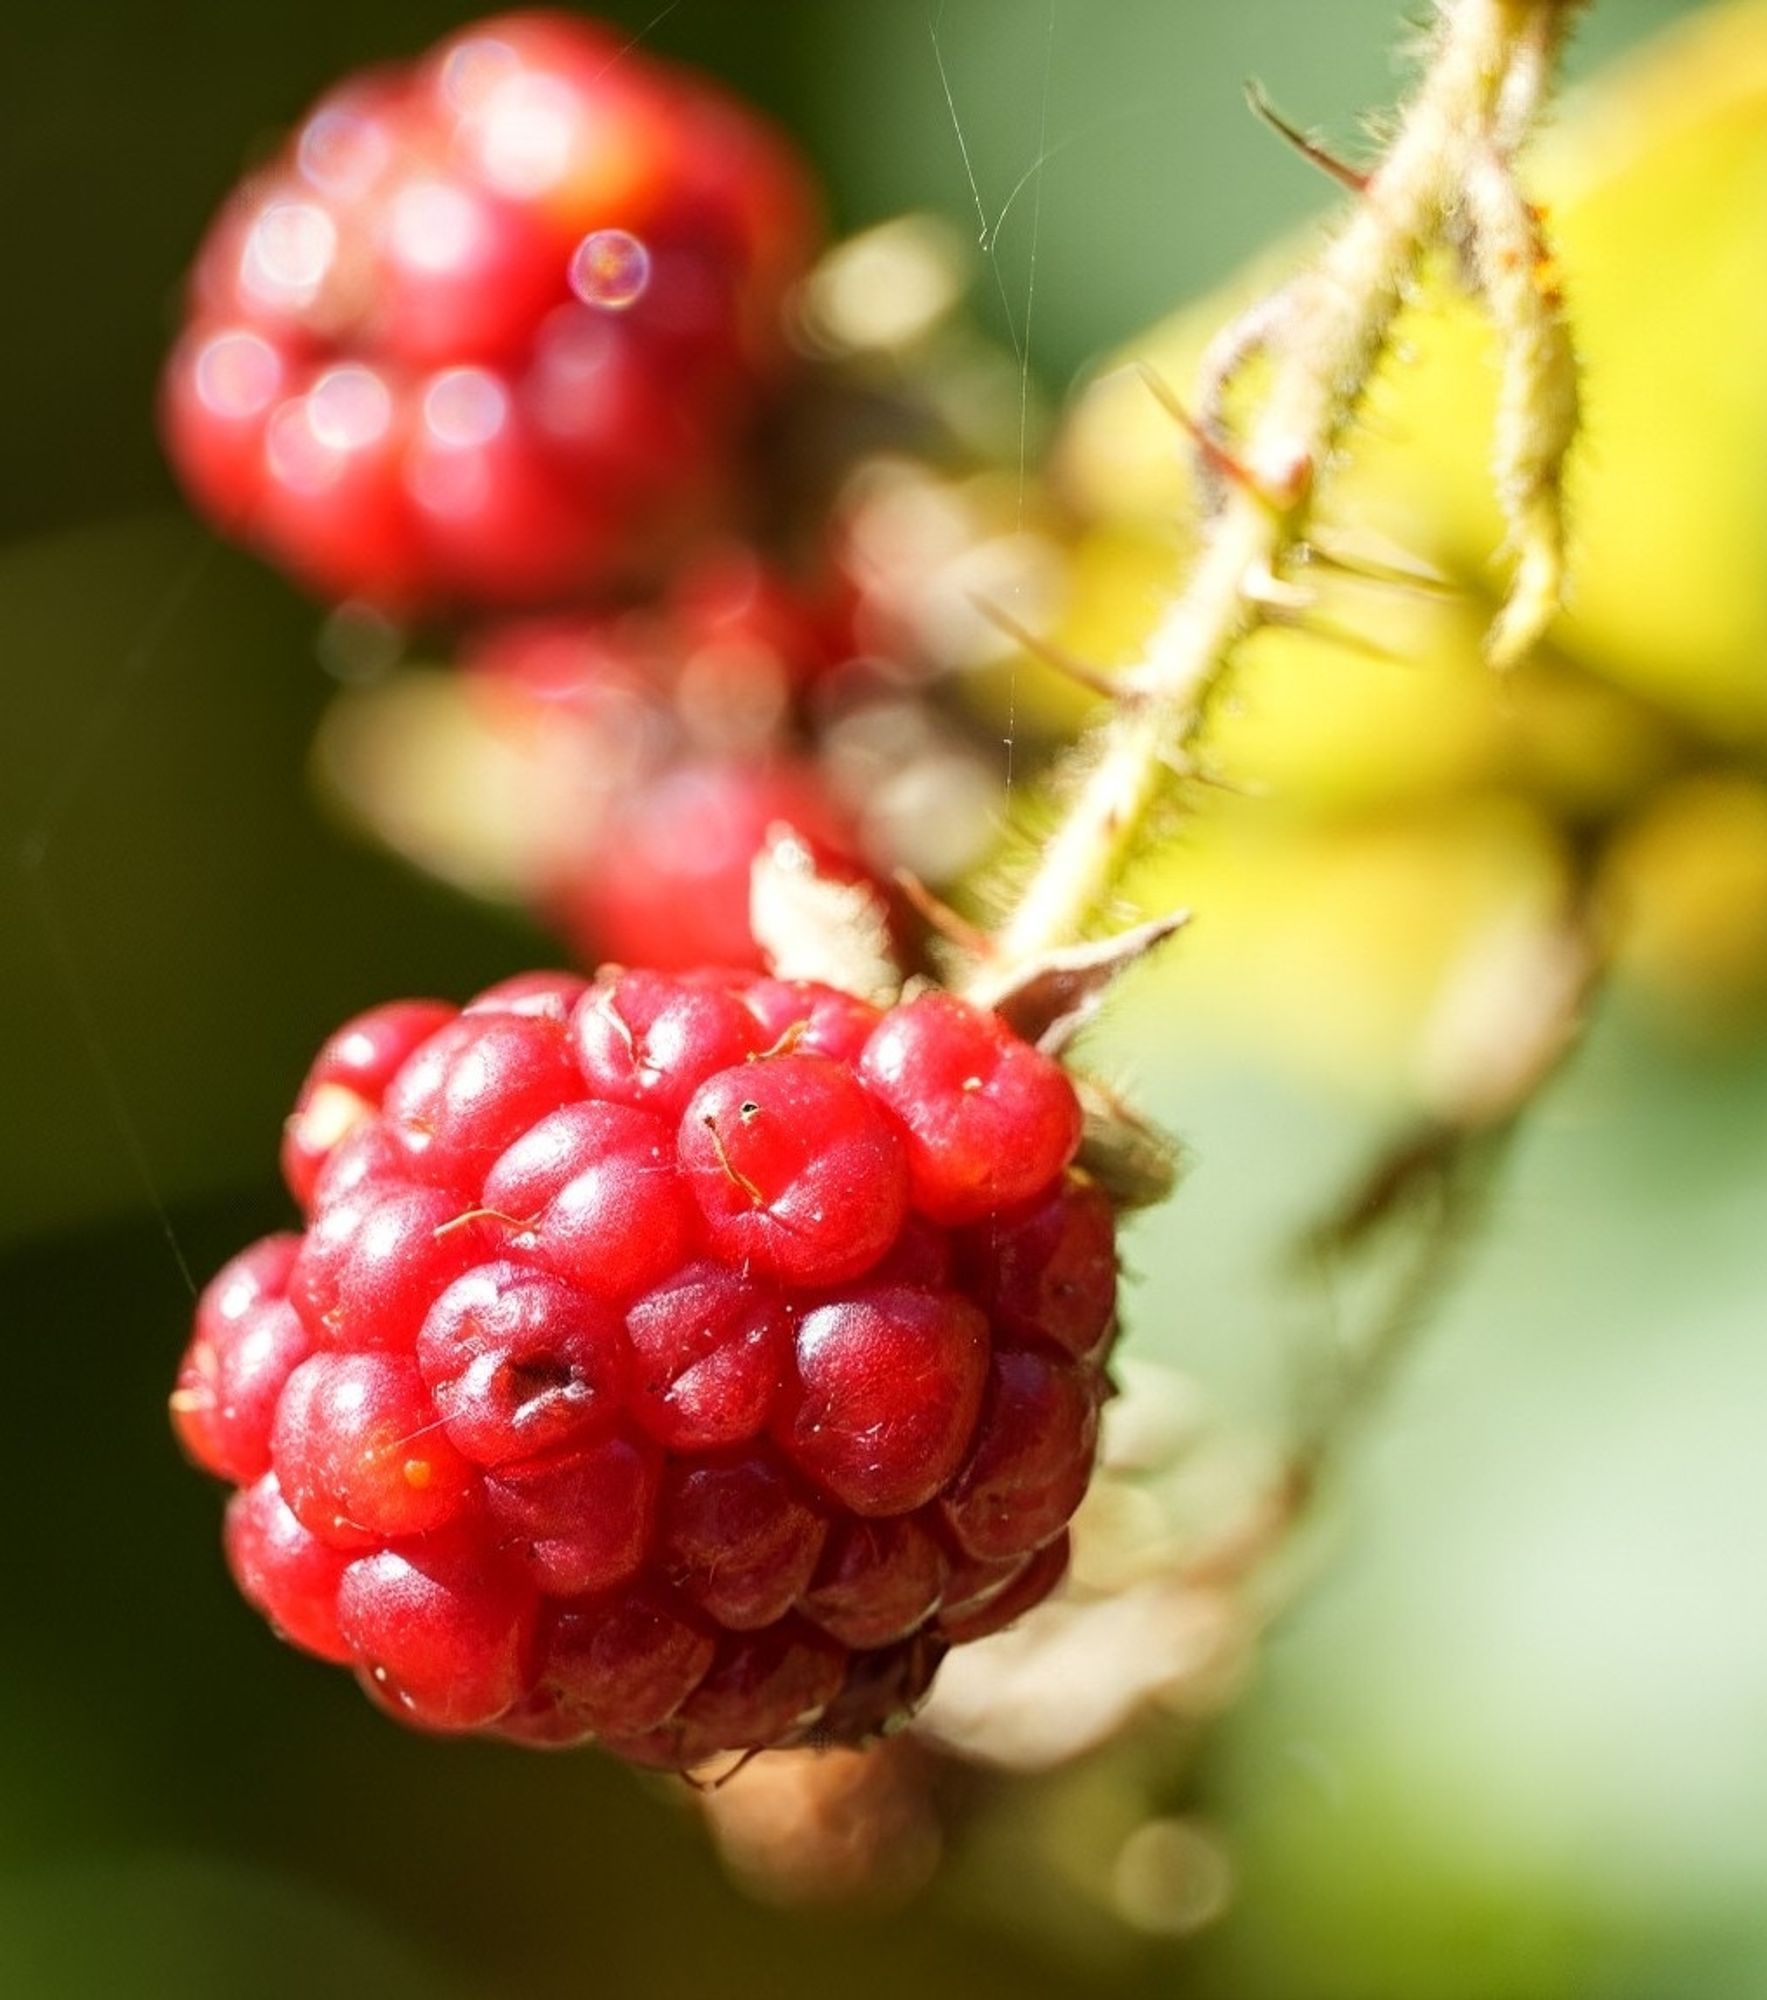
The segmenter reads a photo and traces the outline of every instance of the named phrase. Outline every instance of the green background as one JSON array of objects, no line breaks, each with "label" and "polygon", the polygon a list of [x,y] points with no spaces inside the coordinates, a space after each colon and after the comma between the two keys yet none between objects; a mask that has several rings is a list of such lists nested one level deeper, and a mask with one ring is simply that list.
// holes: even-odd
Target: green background
[{"label": "green background", "polygon": [[[180,1259],[201,1279],[246,1236],[287,1222],[271,1163],[276,1127],[312,1047],[346,1013],[395,992],[463,993],[548,952],[538,937],[417,881],[316,818],[301,767],[326,684],[311,605],[183,519],[159,464],[148,412],[182,265],[231,175],[341,69],[420,47],[467,15],[417,4],[15,8],[0,35],[0,235],[10,262],[0,359],[10,389],[0,470],[0,1321],[5,1327],[5,1633],[0,1649],[0,1991],[9,1994],[1004,1994],[1467,1995],[1469,2000],[1767,1993],[1767,1483],[1760,1466],[1767,1058],[1744,1047],[1692,1056],[1614,1018],[1536,1123],[1470,1274],[1362,1458],[1320,1583],[1181,1798],[1224,1830],[1239,1890],[1225,1922],[1192,1943],[1161,1945],[1109,1922],[1076,1864],[1070,1893],[1027,1896],[1011,1855],[978,1850],[914,1908],[886,1920],[776,1915],[729,1889],[678,1802],[595,1758],[545,1759],[403,1737],[348,1685],[277,1647],[231,1595],[216,1554],[217,1497],[176,1460],[162,1406],[189,1312]],[[797,129],[827,172],[842,227],[929,205],[974,233],[1007,209],[977,295],[1048,387],[1323,201],[1323,189],[1244,115],[1239,84],[1256,73],[1291,114],[1354,141],[1356,110],[1391,97],[1398,11],[1375,0],[680,1],[646,38],[727,76]],[[1201,1373],[1229,1407],[1265,1414],[1290,1302],[1270,1295],[1270,1246],[1367,1138],[1364,1114],[1248,1060],[1159,1034],[1152,1004],[1126,1009],[1114,1050],[1200,1161],[1179,1205],[1136,1236],[1135,1340]],[[1684,9],[1664,0],[1602,0],[1576,68]],[[1088,1823],[1043,1793],[1028,1835],[1056,1881]]]}]

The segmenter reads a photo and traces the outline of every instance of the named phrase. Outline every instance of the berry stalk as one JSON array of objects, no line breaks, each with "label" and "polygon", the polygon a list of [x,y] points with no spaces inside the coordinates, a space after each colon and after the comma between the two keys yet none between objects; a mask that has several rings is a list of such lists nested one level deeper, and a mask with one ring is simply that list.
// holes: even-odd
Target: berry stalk
[{"label": "berry stalk", "polygon": [[[1229,446],[1209,409],[1192,427],[1208,486],[1219,492],[1190,581],[1161,618],[1138,665],[1121,677],[1117,709],[1079,758],[1070,807],[967,990],[983,1001],[1013,990],[1038,961],[1082,934],[1137,851],[1146,822],[1173,774],[1183,775],[1211,697],[1248,639],[1265,624],[1305,612],[1305,596],[1283,572],[1306,545],[1318,477],[1352,424],[1420,265],[1438,247],[1463,257],[1503,343],[1506,367],[1495,468],[1517,558],[1517,586],[1491,641],[1494,662],[1506,665],[1525,653],[1556,607],[1562,574],[1560,472],[1575,431],[1575,371],[1537,218],[1514,187],[1512,157],[1542,108],[1577,0],[1453,0],[1442,9],[1429,66],[1382,161],[1362,183],[1356,205],[1313,265],[1221,335],[1210,403],[1254,354],[1270,361],[1269,389],[1242,445]],[[1496,226],[1525,216],[1531,256],[1518,284]]]}]

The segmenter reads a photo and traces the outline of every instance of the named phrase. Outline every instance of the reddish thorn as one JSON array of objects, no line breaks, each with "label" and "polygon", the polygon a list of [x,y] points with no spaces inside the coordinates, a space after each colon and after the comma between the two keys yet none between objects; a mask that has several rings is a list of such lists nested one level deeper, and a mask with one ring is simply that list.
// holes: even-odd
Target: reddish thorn
[{"label": "reddish thorn", "polygon": [[1352,167],[1309,138],[1280,114],[1255,80],[1249,80],[1245,86],[1247,102],[1254,114],[1286,141],[1304,159],[1344,187],[1357,194],[1366,192],[1371,176]]},{"label": "reddish thorn", "polygon": [[977,611],[1024,650],[1087,690],[1109,700],[1122,699],[1126,690],[1112,678],[1075,655],[1034,633],[998,604],[978,593],[971,593],[971,601]]},{"label": "reddish thorn", "polygon": [[1210,430],[1191,415],[1169,386],[1150,365],[1143,363],[1138,366],[1145,382],[1155,397],[1191,439],[1211,471],[1265,501],[1275,503],[1276,498],[1245,463],[1227,448]]},{"label": "reddish thorn", "polygon": [[971,923],[939,898],[911,871],[899,867],[893,871],[893,880],[919,915],[938,933],[979,959],[985,960],[994,956],[995,942],[989,934]]}]

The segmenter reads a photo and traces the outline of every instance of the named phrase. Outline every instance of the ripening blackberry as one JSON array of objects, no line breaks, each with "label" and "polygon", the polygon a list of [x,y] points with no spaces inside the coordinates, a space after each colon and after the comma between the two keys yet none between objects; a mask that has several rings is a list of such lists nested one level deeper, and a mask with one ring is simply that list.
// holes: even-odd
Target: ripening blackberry
[{"label": "ripening blackberry", "polygon": [[311,109],[279,155],[239,186],[212,224],[190,278],[186,324],[161,386],[162,427],[172,463],[195,505],[222,531],[250,543],[324,599],[366,601],[396,612],[558,603],[650,566],[677,540],[729,506],[737,459],[789,363],[781,309],[819,242],[816,183],[783,134],[701,78],[635,50],[624,33],[571,16],[533,12],[493,18],[462,29],[411,64],[369,70],[341,83]]},{"label": "ripening blackberry", "polygon": [[658,602],[485,622],[466,637],[460,659],[477,722],[534,769],[536,805],[527,890],[537,914],[559,931],[584,965],[610,959],[672,972],[707,965],[761,969],[765,958],[749,927],[751,869],[776,825],[790,825],[827,879],[869,884],[886,904],[894,894],[869,863],[860,826],[838,797],[814,749],[814,730],[794,701],[852,658],[833,591],[806,590],[739,545],[724,544],[683,563]]},{"label": "ripening blackberry", "polygon": [[192,1459],[235,1485],[224,1540],[239,1588],[293,1644],[354,1669],[374,1699],[415,1726],[554,1746],[588,1740],[661,1769],[786,1742],[862,1742],[913,1710],[947,1648],[1000,1628],[1050,1592],[1066,1568],[1067,1526],[1091,1472],[1117,1288],[1112,1204],[1074,1164],[1082,1118],[1067,1076],[997,1016],[937,990],[882,1011],[833,988],[744,974],[609,971],[594,979],[527,974],[456,1009],[413,1001],[365,1014],[326,1043],[288,1123],[283,1160],[306,1227],[245,1250],[205,1290],[172,1403],[176,1428]]}]

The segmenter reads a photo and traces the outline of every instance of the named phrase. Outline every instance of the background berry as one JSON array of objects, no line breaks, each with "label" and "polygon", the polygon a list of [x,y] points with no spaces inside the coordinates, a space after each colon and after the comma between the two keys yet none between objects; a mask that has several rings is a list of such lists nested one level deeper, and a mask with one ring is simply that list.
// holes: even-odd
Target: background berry
[{"label": "background berry", "polygon": [[557,603],[651,570],[670,545],[721,508],[742,450],[788,361],[781,309],[817,241],[815,188],[782,137],[706,82],[638,51],[620,34],[572,16],[499,16],[462,30],[414,63],[345,82],[314,106],[279,154],[239,188],[213,224],[190,279],[188,323],[166,367],[161,416],[168,451],[194,502],[225,533],[247,540],[319,595],[402,610]]}]

